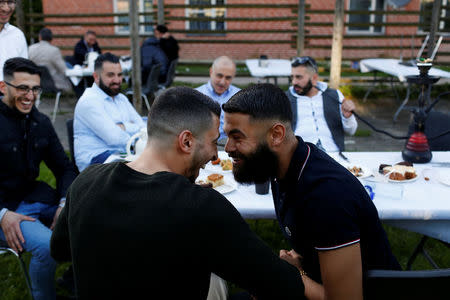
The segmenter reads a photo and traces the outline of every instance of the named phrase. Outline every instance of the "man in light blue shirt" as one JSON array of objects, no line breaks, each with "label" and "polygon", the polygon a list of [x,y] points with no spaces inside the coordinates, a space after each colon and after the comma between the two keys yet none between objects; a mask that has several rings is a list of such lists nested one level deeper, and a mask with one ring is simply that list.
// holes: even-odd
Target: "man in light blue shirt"
[{"label": "man in light blue shirt", "polygon": [[130,137],[146,125],[130,103],[126,96],[120,93],[120,87],[123,78],[121,66],[118,57],[110,53],[106,53],[99,56],[95,62],[94,83],[91,88],[86,89],[75,107],[74,120],[74,143],[75,161],[80,171],[84,170],[89,165],[95,163],[103,163],[112,153],[119,152],[125,152],[126,145]]},{"label": "man in light blue shirt", "polygon": [[[210,68],[210,80],[205,84],[195,89],[210,97],[221,105],[228,101],[228,100],[241,89],[231,84],[236,72],[236,68],[235,64],[229,57],[225,56],[221,56],[216,58]],[[224,118],[224,112],[222,111],[220,118],[220,137],[218,143],[224,145],[226,141],[226,136],[223,130]]]}]

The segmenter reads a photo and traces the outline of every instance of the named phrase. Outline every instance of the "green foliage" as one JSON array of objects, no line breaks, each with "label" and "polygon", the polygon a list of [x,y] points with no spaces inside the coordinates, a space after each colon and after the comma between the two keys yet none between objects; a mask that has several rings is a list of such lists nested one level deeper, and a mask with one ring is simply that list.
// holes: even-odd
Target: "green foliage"
[{"label": "green foliage", "polygon": [[361,137],[367,137],[371,136],[372,131],[367,129],[357,129],[357,130],[354,135],[354,136]]}]

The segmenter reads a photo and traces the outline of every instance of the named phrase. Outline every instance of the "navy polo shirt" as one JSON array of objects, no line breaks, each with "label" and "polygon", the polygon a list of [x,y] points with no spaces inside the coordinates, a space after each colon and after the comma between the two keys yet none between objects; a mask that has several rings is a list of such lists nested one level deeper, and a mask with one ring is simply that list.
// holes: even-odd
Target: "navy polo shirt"
[{"label": "navy polo shirt", "polygon": [[366,191],[357,178],[324,152],[311,143],[306,143],[298,136],[298,145],[292,157],[286,176],[281,180],[273,179],[272,184],[272,189],[276,214],[281,230],[295,251],[303,256],[303,268],[313,280],[321,283],[320,267],[318,257],[318,251],[326,251],[340,248],[356,243],[360,243],[363,272],[372,269],[387,269],[400,270],[400,266],[391,251],[386,235],[379,219],[377,210]]}]

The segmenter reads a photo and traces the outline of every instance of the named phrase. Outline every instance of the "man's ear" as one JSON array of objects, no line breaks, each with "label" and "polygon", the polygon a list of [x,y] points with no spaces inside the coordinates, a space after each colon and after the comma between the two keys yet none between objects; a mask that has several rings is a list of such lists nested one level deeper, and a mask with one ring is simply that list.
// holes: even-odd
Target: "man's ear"
[{"label": "man's ear", "polygon": [[178,136],[178,146],[181,151],[185,153],[190,153],[193,151],[194,145],[194,137],[192,133],[188,130],[183,130]]},{"label": "man's ear", "polygon": [[100,75],[96,72],[98,71],[94,71],[93,73],[93,77],[96,84],[98,85],[99,81],[99,77]]},{"label": "man's ear", "polygon": [[209,69],[209,74],[211,78],[213,71],[212,65]]},{"label": "man's ear", "polygon": [[286,134],[286,128],[284,124],[278,122],[273,125],[269,131],[269,139],[268,144],[272,147],[279,147],[283,142],[285,138]]},{"label": "man's ear", "polygon": [[0,81],[0,90],[5,96],[6,94],[6,85],[4,81]]}]

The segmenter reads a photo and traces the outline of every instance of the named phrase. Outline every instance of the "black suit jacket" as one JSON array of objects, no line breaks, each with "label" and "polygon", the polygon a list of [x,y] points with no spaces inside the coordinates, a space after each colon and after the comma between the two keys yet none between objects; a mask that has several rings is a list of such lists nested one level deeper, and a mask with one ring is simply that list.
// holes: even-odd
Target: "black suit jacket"
[{"label": "black suit jacket", "polygon": [[[84,42],[85,41],[82,37],[75,46],[74,53],[71,63],[74,65],[78,64],[82,65],[85,60],[86,55],[88,51],[88,49]],[[93,46],[94,51],[99,52],[97,53],[101,54],[101,50],[97,42]]]}]

